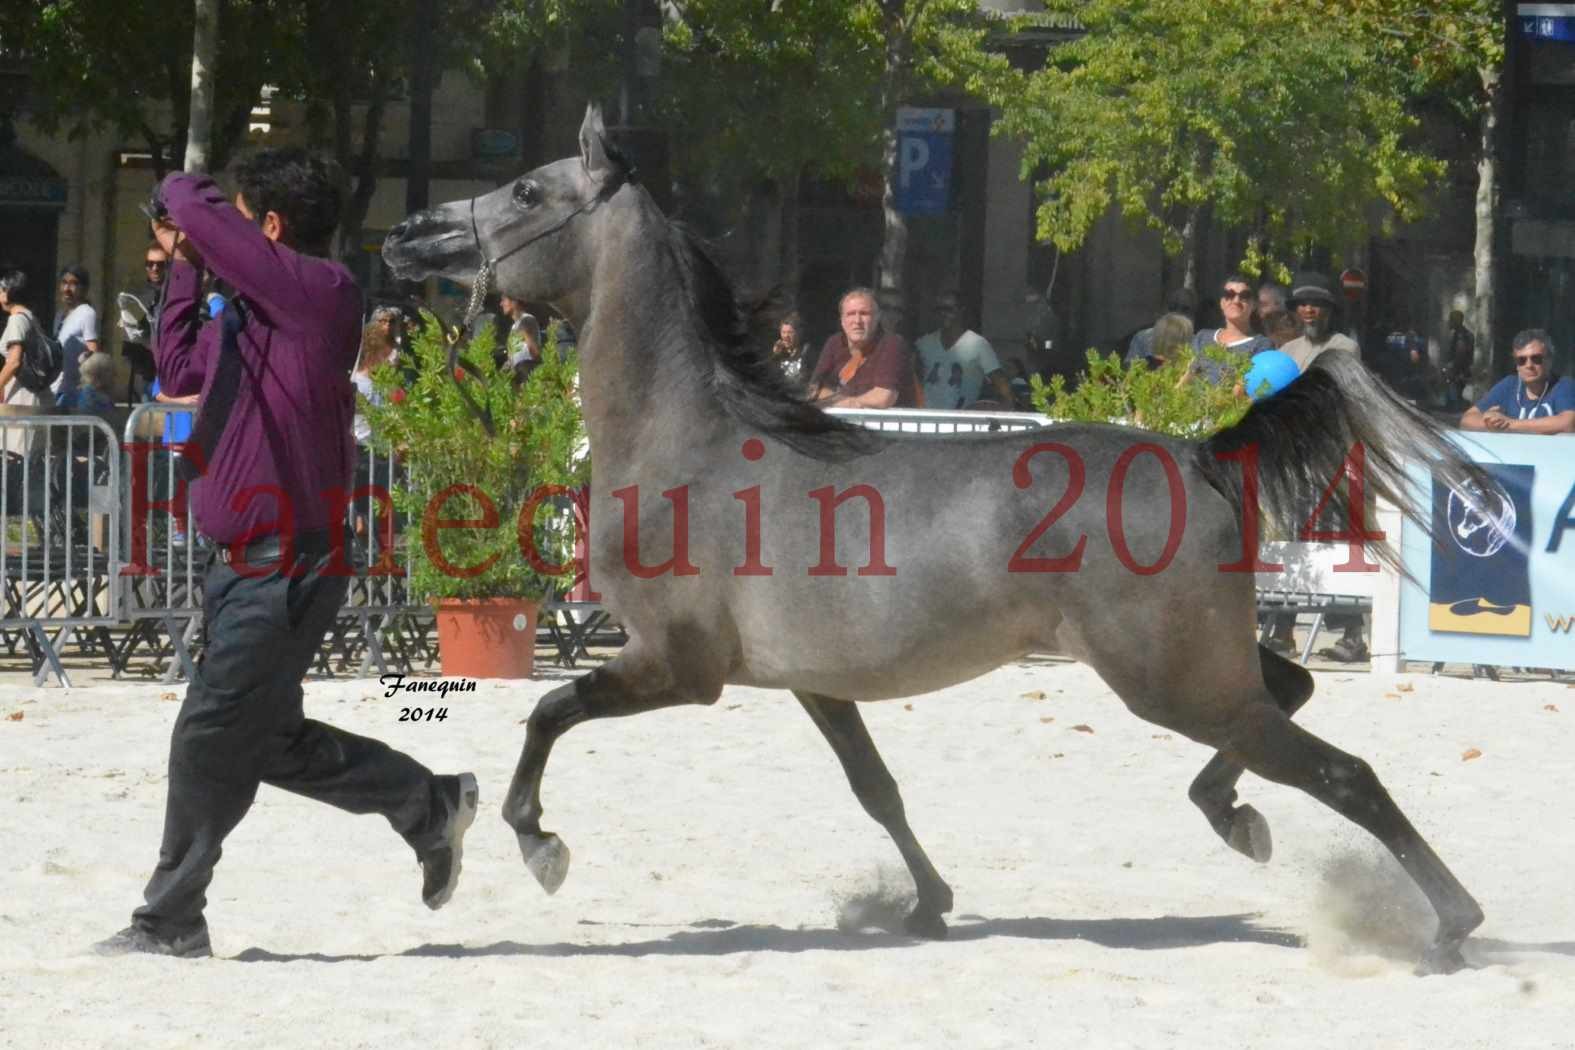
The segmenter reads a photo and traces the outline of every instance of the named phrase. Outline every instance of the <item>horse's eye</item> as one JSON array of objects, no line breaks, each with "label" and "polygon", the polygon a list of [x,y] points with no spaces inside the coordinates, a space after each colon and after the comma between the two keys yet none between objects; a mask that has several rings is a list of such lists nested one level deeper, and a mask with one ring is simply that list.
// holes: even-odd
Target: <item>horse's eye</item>
[{"label": "horse's eye", "polygon": [[541,192],[539,185],[535,182],[530,180],[520,180],[515,185],[513,191],[513,199],[515,204],[523,208],[529,208],[540,202]]}]

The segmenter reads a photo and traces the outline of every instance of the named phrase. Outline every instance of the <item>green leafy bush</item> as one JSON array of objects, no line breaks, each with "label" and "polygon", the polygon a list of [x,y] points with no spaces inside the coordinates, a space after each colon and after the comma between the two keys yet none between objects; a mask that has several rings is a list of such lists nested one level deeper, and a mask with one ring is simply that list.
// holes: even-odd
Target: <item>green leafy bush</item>
[{"label": "green leafy bush", "polygon": [[1143,360],[1127,365],[1118,353],[1105,356],[1092,349],[1087,354],[1088,368],[1070,388],[1062,375],[1054,376],[1048,385],[1038,375],[1031,378],[1031,401],[1037,410],[1059,421],[1106,422],[1134,426],[1174,436],[1202,437],[1235,423],[1245,414],[1251,402],[1239,389],[1247,360],[1217,345],[1205,348],[1203,356],[1219,366],[1222,374],[1216,383],[1192,373],[1196,359],[1189,346],[1172,355],[1164,365],[1153,369]]},{"label": "green leafy bush", "polygon": [[[578,365],[574,354],[559,350],[556,325],[550,326],[542,348],[542,360],[523,383],[493,359],[494,335],[484,324],[461,354],[467,363],[451,378],[441,325],[430,314],[396,363],[376,368],[371,377],[381,405],[357,396],[379,452],[395,451],[409,468],[408,484],[395,485],[394,507],[407,517],[404,534],[410,547],[410,592],[428,599],[509,597],[539,600],[570,574],[552,575],[529,563],[529,542],[545,567],[570,565],[573,531],[566,495],[542,498],[523,531],[519,520],[534,496],[550,485],[574,489],[588,482],[590,466],[575,385]],[[479,409],[490,412],[497,433],[491,437],[460,395],[461,383]]]}]

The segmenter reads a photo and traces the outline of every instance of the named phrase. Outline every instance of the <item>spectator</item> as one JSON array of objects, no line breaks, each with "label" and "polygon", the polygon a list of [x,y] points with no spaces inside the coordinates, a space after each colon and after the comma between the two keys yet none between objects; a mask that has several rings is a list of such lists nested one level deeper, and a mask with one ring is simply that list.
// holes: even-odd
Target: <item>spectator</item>
[{"label": "spectator", "polygon": [[[393,485],[393,457],[387,454],[379,456],[368,450],[372,429],[360,405],[361,398],[375,407],[383,404],[382,396],[375,388],[371,374],[382,365],[397,363],[400,331],[403,325],[403,316],[397,308],[384,306],[373,311],[372,318],[363,328],[361,347],[351,379],[358,396],[352,427],[357,453],[351,492],[353,529],[358,540],[365,538],[371,528],[373,511],[381,508],[380,496],[375,493],[356,496],[376,484],[391,496]],[[385,528],[375,533],[381,546],[385,547],[392,543],[391,529]]]},{"label": "spectator", "polygon": [[1180,313],[1171,312],[1157,319],[1151,330],[1151,356],[1149,360],[1150,367],[1162,367],[1180,351],[1191,343],[1195,335],[1194,327],[1190,318]]},{"label": "spectator", "polygon": [[1274,348],[1270,339],[1253,333],[1252,318],[1258,295],[1244,276],[1233,273],[1223,280],[1219,304],[1225,323],[1223,327],[1200,330],[1193,338],[1192,345],[1196,358],[1193,371],[1201,374],[1211,382],[1219,383],[1223,374],[1223,366],[1205,356],[1206,348],[1216,345],[1247,360],[1257,353]]},{"label": "spectator", "polygon": [[1448,318],[1449,332],[1445,348],[1446,381],[1449,389],[1447,408],[1456,409],[1465,403],[1464,388],[1471,381],[1475,354],[1475,334],[1465,327],[1463,311],[1453,309]]},{"label": "spectator", "polygon": [[[1352,353],[1360,357],[1360,348],[1356,341],[1343,334],[1333,331],[1333,315],[1337,302],[1330,291],[1328,279],[1319,273],[1305,273],[1297,276],[1293,286],[1291,301],[1303,329],[1303,334],[1285,345],[1282,350],[1292,357],[1304,372],[1312,360],[1321,353],[1331,350]],[[1321,651],[1320,655],[1341,662],[1362,662],[1370,657],[1363,638],[1364,618],[1361,613],[1329,615],[1324,622],[1330,629],[1342,631],[1342,637],[1332,646]]]},{"label": "spectator", "polygon": [[923,405],[933,409],[960,409],[969,407],[980,400],[985,381],[989,381],[1001,408],[1009,408],[1013,401],[1010,386],[990,343],[967,325],[965,309],[956,290],[943,293],[937,303],[942,327],[919,338],[914,347],[915,362],[923,388]]},{"label": "spectator", "polygon": [[1501,380],[1461,416],[1460,426],[1468,430],[1547,434],[1575,433],[1575,383],[1566,377],[1553,380],[1552,375],[1553,342],[1544,329],[1527,329],[1517,334],[1512,341],[1516,373]]},{"label": "spectator", "polygon": [[797,311],[791,311],[783,317],[779,325],[779,336],[771,348],[770,356],[790,385],[797,389],[802,379],[804,350],[801,319]]},{"label": "spectator", "polygon": [[[374,311],[372,320],[363,327],[361,345],[356,365],[351,377],[353,385],[359,395],[372,405],[380,405],[382,401],[372,382],[372,372],[382,365],[395,362],[397,354],[397,342],[394,329],[400,314],[397,309],[385,307]],[[370,439],[370,426],[358,405],[352,423],[353,436],[358,445],[365,446]]]},{"label": "spectator", "polygon": [[59,407],[67,413],[81,415],[97,415],[107,419],[115,410],[114,389],[117,369],[114,359],[108,353],[92,353],[81,364],[78,387],[60,400]]},{"label": "spectator", "polygon": [[1165,355],[1156,349],[1156,330],[1161,320],[1170,319],[1166,327],[1167,333],[1173,335],[1185,328],[1185,335],[1171,349],[1177,349],[1191,339],[1194,333],[1196,306],[1196,295],[1192,289],[1184,287],[1174,290],[1167,299],[1165,310],[1153,325],[1134,334],[1128,346],[1124,361],[1129,365],[1138,361],[1145,361],[1152,367],[1161,367],[1165,362]]},{"label": "spectator", "polygon": [[0,271],[0,314],[5,322],[0,341],[4,351],[4,362],[0,369],[0,402],[16,406],[54,405],[56,399],[48,389],[32,390],[25,386],[18,375],[27,348],[42,338],[35,315],[23,303],[27,282],[25,274],[19,270]]},{"label": "spectator", "polygon": [[1008,364],[1011,376],[1009,384],[1017,408],[1027,408],[1031,406],[1031,398],[1032,388],[1027,367],[1021,356],[1011,358]]},{"label": "spectator", "polygon": [[536,318],[529,313],[524,302],[504,294],[499,297],[500,309],[510,323],[506,337],[507,347],[506,356],[512,368],[517,358],[521,362],[528,361],[534,363],[540,359],[540,326]]},{"label": "spectator", "polygon": [[138,293],[121,293],[117,298],[123,335],[122,351],[131,371],[131,387],[129,400],[137,400],[146,395],[157,378],[152,347],[162,296],[164,279],[168,271],[168,255],[155,240],[144,251],[145,287]]},{"label": "spectator", "polygon": [[[1285,286],[1275,282],[1266,282],[1258,288],[1256,328],[1258,332],[1273,340],[1275,328],[1283,332],[1286,328],[1280,323],[1282,318],[1290,317],[1288,302],[1289,293]],[[1281,347],[1282,343],[1276,342],[1276,348]]]},{"label": "spectator", "polygon": [[1304,372],[1313,358],[1327,350],[1341,350],[1360,355],[1360,348],[1356,341],[1343,334],[1333,331],[1333,313],[1337,303],[1330,290],[1327,278],[1318,273],[1305,273],[1297,276],[1292,293],[1291,299],[1304,333],[1281,348],[1293,358]]},{"label": "spectator", "polygon": [[1276,349],[1281,349],[1301,336],[1302,330],[1298,321],[1294,314],[1284,311],[1272,315],[1267,322],[1260,321],[1260,326],[1263,330],[1264,336],[1269,339]]},{"label": "spectator", "polygon": [[811,378],[811,399],[826,407],[871,408],[912,407],[915,402],[915,383],[911,351],[899,336],[881,331],[875,292],[861,286],[845,293],[839,302],[840,332],[828,338],[822,349]]},{"label": "spectator", "polygon": [[82,267],[73,265],[62,269],[58,286],[59,308],[55,316],[54,335],[63,352],[62,371],[52,387],[58,399],[70,395],[78,387],[81,361],[88,353],[98,353],[100,345],[96,310],[84,300],[90,285],[88,272]]}]

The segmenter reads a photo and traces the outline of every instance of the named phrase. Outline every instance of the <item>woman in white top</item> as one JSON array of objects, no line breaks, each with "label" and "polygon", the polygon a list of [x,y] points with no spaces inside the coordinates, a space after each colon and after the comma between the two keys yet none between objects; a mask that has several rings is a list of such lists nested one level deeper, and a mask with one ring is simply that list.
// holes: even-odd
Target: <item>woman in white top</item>
[{"label": "woman in white top", "polygon": [[[25,274],[19,270],[0,272],[0,318],[4,323],[0,339],[5,361],[0,367],[0,403],[17,406],[54,406],[52,394],[31,390],[22,384],[19,375],[26,347],[41,337],[34,314],[19,300],[27,284]],[[3,428],[3,438],[0,442],[5,453],[25,456],[30,448],[29,434],[20,427]]]},{"label": "woman in white top", "polygon": [[1256,292],[1247,279],[1237,274],[1232,274],[1224,280],[1219,303],[1225,323],[1221,328],[1203,328],[1194,336],[1192,345],[1196,358],[1195,368],[1212,382],[1218,382],[1223,371],[1220,365],[1204,356],[1205,347],[1218,345],[1234,354],[1239,354],[1246,361],[1259,352],[1275,348],[1273,342],[1263,336],[1252,333],[1252,314],[1257,302]]},{"label": "woman in white top", "polygon": [[[373,405],[381,405],[381,398],[374,388],[371,375],[376,368],[395,359],[401,318],[398,309],[381,308],[374,312],[372,320],[364,326],[361,348],[356,367],[352,375],[352,381],[358,393]],[[370,438],[370,426],[363,413],[358,410],[353,418],[353,433],[356,443],[364,446]]]}]

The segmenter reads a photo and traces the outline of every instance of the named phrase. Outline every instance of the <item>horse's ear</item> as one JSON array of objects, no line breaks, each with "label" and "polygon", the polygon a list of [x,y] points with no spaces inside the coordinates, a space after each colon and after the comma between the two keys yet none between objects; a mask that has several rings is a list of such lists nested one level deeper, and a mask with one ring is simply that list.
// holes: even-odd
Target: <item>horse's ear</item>
[{"label": "horse's ear", "polygon": [[592,102],[588,106],[579,134],[582,165],[588,174],[598,175],[608,170],[612,166],[607,154],[605,144],[605,130],[600,107]]}]

